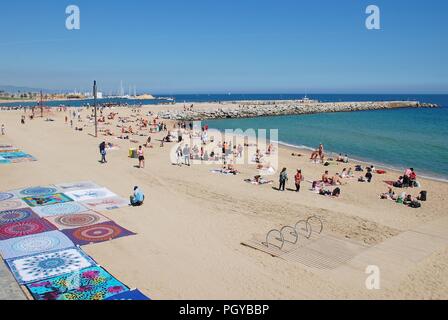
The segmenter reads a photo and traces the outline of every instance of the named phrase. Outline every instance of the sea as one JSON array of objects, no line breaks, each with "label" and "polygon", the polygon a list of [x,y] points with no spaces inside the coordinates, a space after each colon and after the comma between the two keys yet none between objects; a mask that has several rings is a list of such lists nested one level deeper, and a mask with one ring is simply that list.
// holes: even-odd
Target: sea
[{"label": "sea", "polygon": [[[237,119],[213,120],[204,123],[217,130],[236,129],[246,130],[251,129],[278,129],[278,137],[279,143],[300,149],[314,149],[321,143],[325,144],[325,149],[333,154],[347,154],[350,158],[386,168],[401,170],[412,166],[420,175],[448,182],[448,95],[374,94],[307,94],[308,98],[325,102],[356,101],[400,101],[407,100],[438,104],[440,108],[430,109],[402,109],[333,113],[308,115],[300,115]],[[304,94],[186,94],[170,96],[177,102],[185,103],[248,100],[283,100],[302,99]],[[99,101],[102,102],[137,104],[150,104],[167,103],[165,99],[141,101],[111,99]],[[88,103],[93,105],[93,100],[62,102],[52,101],[45,104],[49,106],[58,106],[62,104],[69,106],[81,106]],[[8,105],[33,105],[33,103],[8,103]]]}]

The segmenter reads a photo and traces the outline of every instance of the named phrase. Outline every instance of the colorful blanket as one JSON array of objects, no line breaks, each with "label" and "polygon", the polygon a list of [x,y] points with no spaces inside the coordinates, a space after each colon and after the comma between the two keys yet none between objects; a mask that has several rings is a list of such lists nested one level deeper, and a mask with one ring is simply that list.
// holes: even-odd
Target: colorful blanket
[{"label": "colorful blanket", "polygon": [[92,189],[98,189],[102,188],[93,182],[89,181],[80,181],[82,182],[64,183],[55,185],[63,192],[68,192],[81,190]]},{"label": "colorful blanket", "polygon": [[14,223],[18,222],[22,222],[26,221],[30,219],[37,219],[39,218],[31,209],[27,208],[23,209],[17,209],[2,211],[0,213],[0,226],[6,224]]},{"label": "colorful blanket", "polygon": [[107,222],[105,223],[97,224],[85,227],[77,228],[75,229],[63,230],[61,231],[77,245],[87,245],[93,243],[98,243],[106,241],[132,235],[136,235],[133,233],[112,222]]},{"label": "colorful blanket", "polygon": [[64,194],[59,193],[57,194],[48,195],[42,196],[32,196],[23,198],[21,199],[31,207],[45,206],[64,203],[73,201],[72,199]]},{"label": "colorful blanket", "polygon": [[75,246],[71,240],[67,238],[64,234],[58,231],[51,231],[33,235],[9,239],[8,240],[0,241],[0,252],[4,260],[5,259],[12,259],[29,255],[68,248]]},{"label": "colorful blanket", "polygon": [[0,164],[11,164],[11,161],[0,156]]},{"label": "colorful blanket", "polygon": [[123,301],[128,300],[132,300],[141,301],[152,300],[146,296],[141,292],[137,289],[136,290],[128,291],[118,294],[106,299],[107,300],[121,300]]},{"label": "colorful blanket", "polygon": [[89,200],[82,202],[83,204],[84,205],[92,210],[102,211],[107,210],[112,210],[120,208],[129,206],[129,200],[124,199],[119,197],[109,197],[111,198],[95,199]]},{"label": "colorful blanket", "polygon": [[76,202],[66,202],[64,203],[60,203],[41,207],[37,207],[33,209],[40,217],[47,217],[63,215],[68,215],[81,213],[90,210],[80,203]]},{"label": "colorful blanket", "polygon": [[6,152],[4,153],[0,153],[0,156],[4,158],[9,160],[21,158],[32,158],[32,156],[23,152]]},{"label": "colorful blanket", "polygon": [[21,284],[31,283],[66,274],[78,271],[95,265],[95,262],[83,252],[81,250],[74,248],[60,250],[28,256],[16,259],[6,261],[10,269],[17,281]]},{"label": "colorful blanket", "polygon": [[14,193],[10,192],[0,192],[0,202],[3,201],[10,200],[16,197]]},{"label": "colorful blanket", "polygon": [[40,186],[22,189],[14,191],[18,198],[29,197],[36,197],[50,195],[60,192],[59,189],[55,186],[51,185],[49,186]]},{"label": "colorful blanket", "polygon": [[7,224],[0,225],[0,240],[5,240],[13,238],[20,237],[37,234],[49,231],[56,230],[56,228],[52,224],[47,221],[43,219],[37,218],[39,219],[28,219],[24,221]]},{"label": "colorful blanket", "polygon": [[0,211],[13,210],[18,209],[29,208],[29,206],[21,200],[19,199],[14,199],[10,200],[0,201]]},{"label": "colorful blanket", "polygon": [[81,190],[66,192],[66,195],[75,201],[85,201],[95,199],[99,199],[112,197],[116,197],[116,195],[112,192],[106,188],[101,188],[97,189],[91,189]]},{"label": "colorful blanket", "polygon": [[126,286],[100,267],[90,267],[71,274],[51,278],[44,281],[33,283],[26,286],[36,300],[104,300],[114,296],[128,291],[129,290]]},{"label": "colorful blanket", "polygon": [[86,211],[86,212],[75,214],[71,214],[55,216],[51,216],[44,218],[48,221],[59,229],[59,230],[72,229],[81,227],[85,227],[111,221],[99,213],[91,211]]},{"label": "colorful blanket", "polygon": [[10,159],[9,161],[12,163],[16,163],[31,162],[37,161],[37,159],[31,156],[27,156],[29,157],[23,157]]}]

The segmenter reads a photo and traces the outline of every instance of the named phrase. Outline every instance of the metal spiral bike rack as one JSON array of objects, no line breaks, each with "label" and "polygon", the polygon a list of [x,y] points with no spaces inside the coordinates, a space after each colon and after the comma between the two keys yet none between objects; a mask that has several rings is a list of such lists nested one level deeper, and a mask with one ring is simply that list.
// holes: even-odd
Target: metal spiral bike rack
[{"label": "metal spiral bike rack", "polygon": [[[266,236],[265,242],[261,243],[268,248],[272,246],[282,250],[285,244],[286,243],[297,244],[300,239],[300,235],[306,239],[310,239],[313,233],[313,229],[310,221],[315,221],[319,224],[318,231],[315,231],[316,233],[321,234],[324,228],[322,220],[316,216],[311,216],[304,220],[300,220],[293,226],[285,226],[280,229],[273,229],[268,232]],[[270,241],[272,238],[277,241],[277,243],[273,243]]]}]

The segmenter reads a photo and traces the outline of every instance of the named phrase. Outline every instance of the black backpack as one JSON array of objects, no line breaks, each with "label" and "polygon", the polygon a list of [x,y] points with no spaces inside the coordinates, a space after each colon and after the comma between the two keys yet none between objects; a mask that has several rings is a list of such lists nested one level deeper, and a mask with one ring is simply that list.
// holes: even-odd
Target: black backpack
[{"label": "black backpack", "polygon": [[421,191],[420,194],[419,200],[422,201],[427,201],[427,191]]},{"label": "black backpack", "polygon": [[420,208],[421,206],[421,204],[417,201],[412,201],[409,206],[412,208]]}]

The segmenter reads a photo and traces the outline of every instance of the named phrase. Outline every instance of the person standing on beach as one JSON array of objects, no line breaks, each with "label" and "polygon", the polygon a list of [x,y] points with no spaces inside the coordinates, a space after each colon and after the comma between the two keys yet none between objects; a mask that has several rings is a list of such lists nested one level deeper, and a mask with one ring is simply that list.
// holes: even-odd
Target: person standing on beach
[{"label": "person standing on beach", "polygon": [[185,165],[186,165],[190,166],[190,148],[188,144],[186,144],[183,150],[184,161]]},{"label": "person standing on beach", "polygon": [[100,145],[99,147],[101,156],[101,161],[99,162],[103,163],[107,163],[106,156],[106,143],[104,140]]},{"label": "person standing on beach", "polygon": [[303,172],[299,169],[298,169],[296,174],[295,177],[296,192],[300,192],[301,184],[301,183],[304,179],[302,173]]},{"label": "person standing on beach", "polygon": [[139,146],[139,148],[137,152],[139,163],[139,168],[141,169],[145,167],[145,160],[144,153],[142,147],[143,146]]},{"label": "person standing on beach", "polygon": [[319,156],[323,164],[323,161],[325,157],[324,148],[323,144],[320,144],[319,147]]},{"label": "person standing on beach", "polygon": [[288,169],[284,168],[283,169],[280,174],[279,180],[280,184],[279,187],[279,191],[285,191],[286,182],[288,181],[288,176],[286,170]]},{"label": "person standing on beach", "polygon": [[1,129],[1,135],[6,135],[6,131],[5,126],[6,125],[2,124]]},{"label": "person standing on beach", "polygon": [[179,145],[176,151],[176,153],[177,165],[181,167],[182,165],[182,157],[183,157],[181,145],[180,147]]}]

